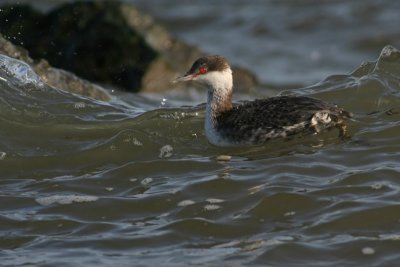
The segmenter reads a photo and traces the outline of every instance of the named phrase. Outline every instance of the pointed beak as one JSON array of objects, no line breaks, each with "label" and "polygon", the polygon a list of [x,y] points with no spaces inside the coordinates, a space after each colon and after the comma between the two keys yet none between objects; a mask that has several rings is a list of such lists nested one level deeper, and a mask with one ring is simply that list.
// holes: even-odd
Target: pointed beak
[{"label": "pointed beak", "polygon": [[176,78],[177,79],[172,80],[172,83],[184,82],[192,80],[196,77],[194,74],[185,74],[184,76]]}]

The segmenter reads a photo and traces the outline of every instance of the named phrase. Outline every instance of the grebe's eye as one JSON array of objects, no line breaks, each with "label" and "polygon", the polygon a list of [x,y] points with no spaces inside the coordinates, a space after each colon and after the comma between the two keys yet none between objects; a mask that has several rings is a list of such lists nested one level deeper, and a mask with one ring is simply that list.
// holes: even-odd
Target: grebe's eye
[{"label": "grebe's eye", "polygon": [[207,73],[207,69],[203,67],[200,67],[199,70],[199,74],[203,74]]}]

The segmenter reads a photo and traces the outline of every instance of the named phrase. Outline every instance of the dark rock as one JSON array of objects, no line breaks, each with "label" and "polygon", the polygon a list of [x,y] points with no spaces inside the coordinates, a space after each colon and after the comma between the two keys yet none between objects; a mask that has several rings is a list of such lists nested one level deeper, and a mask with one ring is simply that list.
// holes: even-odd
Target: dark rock
[{"label": "dark rock", "polygon": [[71,71],[78,75],[93,81],[109,84],[113,84],[123,88],[138,90],[141,86],[141,79],[150,63],[156,58],[157,54],[155,50],[148,46],[139,34],[127,26],[126,21],[121,15],[119,2],[76,2],[66,4],[52,11],[46,15],[41,15],[27,6],[20,5],[3,7],[3,11],[0,15],[0,21],[7,21],[1,28],[2,32],[9,40],[23,45],[34,59],[46,58],[51,65]]},{"label": "dark rock", "polygon": [[[172,79],[186,71],[193,61],[204,54],[198,48],[184,43],[170,36],[167,30],[155,22],[150,16],[143,14],[131,5],[117,1],[83,2],[79,1],[62,5],[47,14],[42,14],[25,5],[4,6],[0,15],[0,31],[9,40],[26,48],[34,59],[45,58],[51,65],[71,71],[84,78],[101,84],[105,84],[131,91],[161,91],[182,85],[174,85],[170,83]],[[257,83],[256,77],[248,71],[233,67],[235,88],[248,90],[256,87]]]},{"label": "dark rock", "polygon": [[[165,28],[158,24],[149,16],[141,12],[130,4],[121,4],[121,11],[129,26],[139,32],[150,46],[158,52],[160,56],[151,64],[143,78],[142,87],[142,91],[162,91],[172,87],[187,86],[180,84],[171,84],[170,81],[178,76],[186,72],[193,62],[201,56],[206,55],[199,48],[185,43],[171,36]],[[236,90],[245,91],[253,90],[257,87],[258,83],[256,76],[248,70],[232,66],[234,74],[233,78]]]},{"label": "dark rock", "polygon": [[60,89],[84,96],[86,96],[104,101],[110,100],[110,95],[105,90],[98,86],[82,79],[71,73],[66,71],[51,67],[46,60],[35,61],[29,57],[28,52],[24,49],[9,42],[0,35],[0,53],[23,61],[30,65],[41,78],[45,82],[49,85]]}]

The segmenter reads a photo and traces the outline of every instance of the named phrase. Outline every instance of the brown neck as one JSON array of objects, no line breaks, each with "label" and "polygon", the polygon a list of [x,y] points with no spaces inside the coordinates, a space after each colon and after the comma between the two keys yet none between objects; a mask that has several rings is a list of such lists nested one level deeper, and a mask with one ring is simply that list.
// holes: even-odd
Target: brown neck
[{"label": "brown neck", "polygon": [[230,68],[220,72],[209,72],[207,75],[207,84],[209,88],[208,90],[206,110],[206,128],[210,129],[217,127],[217,117],[222,113],[228,111],[232,109],[232,91],[233,85],[232,76],[232,72]]},{"label": "brown neck", "polygon": [[223,90],[225,91],[219,90],[209,90],[208,92],[207,107],[209,110],[211,117],[215,117],[224,112],[228,111],[232,109],[232,90]]}]

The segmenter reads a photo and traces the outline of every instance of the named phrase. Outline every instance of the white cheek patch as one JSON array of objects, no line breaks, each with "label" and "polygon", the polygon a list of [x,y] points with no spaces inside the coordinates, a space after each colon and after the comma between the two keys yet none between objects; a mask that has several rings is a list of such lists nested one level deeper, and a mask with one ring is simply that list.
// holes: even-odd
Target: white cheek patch
[{"label": "white cheek patch", "polygon": [[206,72],[208,73],[201,75],[196,76],[196,80],[206,85],[215,90],[227,90],[231,91],[233,86],[232,77],[232,73],[231,69],[227,69],[223,71],[214,71]]}]

